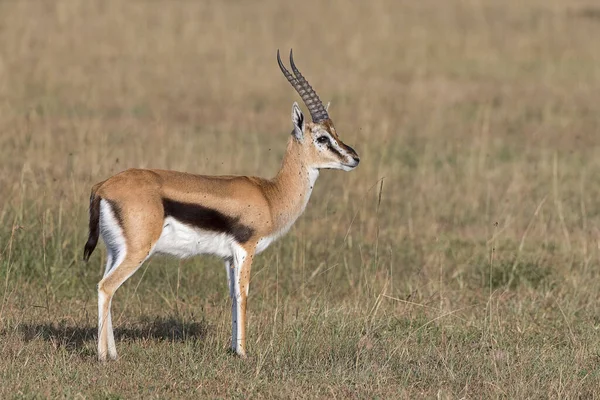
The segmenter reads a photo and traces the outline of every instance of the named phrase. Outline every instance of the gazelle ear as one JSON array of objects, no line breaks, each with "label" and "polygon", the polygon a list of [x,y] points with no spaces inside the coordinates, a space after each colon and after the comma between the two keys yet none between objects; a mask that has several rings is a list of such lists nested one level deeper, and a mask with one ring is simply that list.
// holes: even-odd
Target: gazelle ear
[{"label": "gazelle ear", "polygon": [[304,124],[304,116],[301,110],[295,101],[292,108],[292,119],[294,130],[292,133],[297,140],[303,140]]}]

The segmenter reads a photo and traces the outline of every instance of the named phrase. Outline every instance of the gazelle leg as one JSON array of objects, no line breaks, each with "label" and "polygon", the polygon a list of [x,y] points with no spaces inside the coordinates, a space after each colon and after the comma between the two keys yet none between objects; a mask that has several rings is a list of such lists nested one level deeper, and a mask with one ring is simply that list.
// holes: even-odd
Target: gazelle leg
[{"label": "gazelle leg", "polygon": [[138,253],[131,254],[131,252],[126,254],[122,262],[111,269],[107,275],[98,283],[98,316],[99,320],[98,327],[98,356],[100,361],[104,361],[108,358],[115,360],[117,356],[111,317],[111,305],[112,299],[117,289],[132,275],[139,269],[148,256]]},{"label": "gazelle leg", "polygon": [[[98,360],[105,361],[108,357],[115,360],[117,356],[111,317],[111,303],[115,292],[143,263],[151,255],[153,246],[160,236],[162,228],[162,222],[153,223],[135,216],[128,218],[116,202],[108,202],[101,199],[100,208],[100,229],[108,250],[107,263],[104,276],[98,285]],[[143,215],[152,212],[152,203],[147,203],[148,210],[135,210]],[[128,231],[133,233],[128,236]]]},{"label": "gazelle leg", "polygon": [[247,249],[240,247],[234,251],[233,263],[234,262],[233,290],[234,294],[232,304],[232,349],[239,355],[245,358],[246,354],[245,338],[246,340],[246,317],[247,297],[249,288],[250,272],[254,254],[254,247]]},{"label": "gazelle leg", "polygon": [[233,287],[234,280],[234,276],[233,259],[231,258],[226,258],[225,261],[225,265],[227,280],[227,284],[229,291],[230,298],[233,299],[234,293],[234,285]]},{"label": "gazelle leg", "polygon": [[111,296],[107,296],[100,288],[98,291],[98,359],[101,361],[106,361],[108,355],[112,359],[116,359],[117,357],[111,318]]},{"label": "gazelle leg", "polygon": [[[99,291],[98,294],[98,349],[99,359],[103,361],[106,359],[107,353],[111,353],[111,348],[112,350],[111,358],[116,358],[116,350],[112,326],[111,311],[111,304],[110,300],[107,301],[106,296]],[[105,269],[104,278],[107,276],[114,266],[115,263],[121,263],[125,253],[122,254],[121,259],[122,260],[114,259],[119,250],[109,247],[107,253],[107,260]],[[119,251],[126,252],[126,248],[123,248]],[[101,338],[106,338],[102,340]]]},{"label": "gazelle leg", "polygon": [[236,304],[234,287],[235,277],[235,270],[233,266],[233,258],[225,258],[225,266],[227,279],[227,283],[229,294],[232,304],[232,333],[231,350],[235,351],[237,339],[236,316]]}]

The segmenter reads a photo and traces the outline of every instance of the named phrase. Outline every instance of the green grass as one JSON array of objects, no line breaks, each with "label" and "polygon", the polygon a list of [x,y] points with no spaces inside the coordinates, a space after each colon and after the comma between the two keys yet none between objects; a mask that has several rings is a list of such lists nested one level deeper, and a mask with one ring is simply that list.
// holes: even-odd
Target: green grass
[{"label": "green grass", "polygon": [[[258,5],[233,2],[119,3],[58,2],[41,5],[28,2],[0,2],[0,398],[562,398],[596,398],[600,381],[600,185],[599,53],[594,38],[600,35],[597,7],[588,1],[486,1],[429,3],[388,1],[350,5],[341,1],[287,5],[268,0]],[[290,130],[289,109],[297,98],[276,67],[275,50],[293,47],[297,63],[330,108],[338,133],[361,155],[361,165],[350,173],[323,171],[306,211],[289,233],[254,260],[249,302],[248,360],[229,354],[231,308],[222,261],[208,257],[181,261],[162,257],[151,258],[116,294],[113,311],[119,361],[101,364],[96,361],[96,285],[102,275],[105,253],[101,245],[87,264],[80,261],[87,234],[87,208],[90,185],[129,167],[165,168],[208,174],[275,175]]]}]

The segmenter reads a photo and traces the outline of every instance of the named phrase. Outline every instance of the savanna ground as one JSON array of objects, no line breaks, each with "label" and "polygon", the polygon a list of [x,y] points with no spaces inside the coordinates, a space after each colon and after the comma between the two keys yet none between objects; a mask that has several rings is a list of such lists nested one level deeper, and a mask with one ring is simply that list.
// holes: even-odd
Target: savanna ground
[{"label": "savanna ground", "polygon": [[[286,397],[311,398],[592,398],[600,396],[600,66],[600,7],[593,1],[407,1],[282,3],[268,0],[259,4],[233,1],[167,2],[2,1],[0,14],[0,398],[75,397],[105,398]],[[158,256],[146,264],[117,293],[113,307],[120,361],[100,365],[96,360],[96,285],[103,271],[103,246],[86,265],[80,260],[86,236],[90,185],[128,167],[166,168],[208,174],[275,175],[291,128],[290,107],[298,98],[276,67],[275,50],[294,48],[297,63],[326,102],[342,138],[357,149],[363,161],[354,172],[322,172],[306,212],[287,235],[255,260],[249,302],[249,359],[242,360],[227,353],[230,337],[230,306],[222,261],[208,257],[179,261]]]}]

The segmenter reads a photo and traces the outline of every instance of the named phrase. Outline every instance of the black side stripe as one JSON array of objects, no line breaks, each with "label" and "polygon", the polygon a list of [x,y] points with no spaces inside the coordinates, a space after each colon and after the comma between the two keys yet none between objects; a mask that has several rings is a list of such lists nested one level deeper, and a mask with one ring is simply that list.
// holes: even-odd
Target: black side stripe
[{"label": "black side stripe", "polygon": [[187,225],[210,231],[226,233],[232,235],[238,243],[243,244],[247,242],[254,234],[254,229],[240,223],[240,217],[233,217],[223,214],[216,210],[196,204],[187,203],[181,202],[166,198],[163,198],[163,204],[165,217],[169,216]]}]

